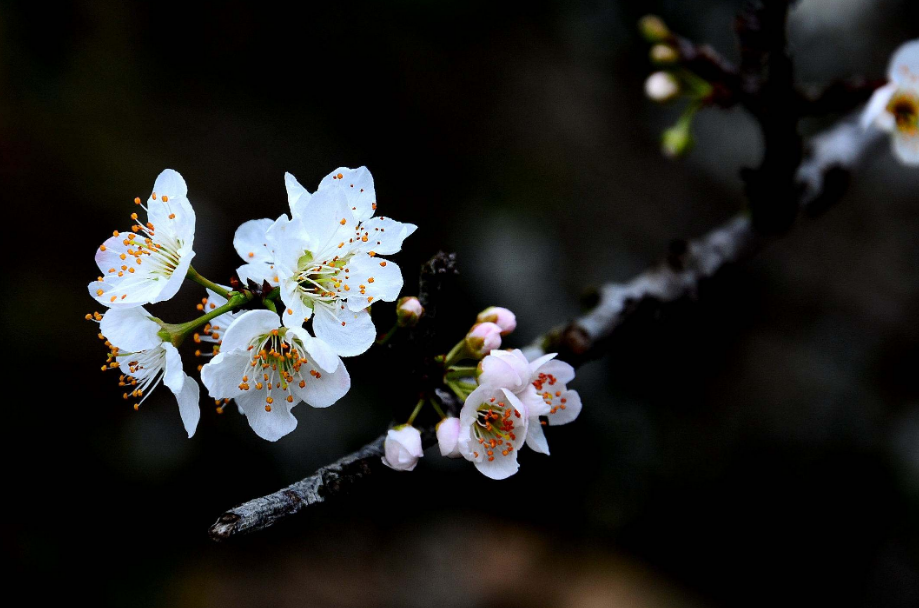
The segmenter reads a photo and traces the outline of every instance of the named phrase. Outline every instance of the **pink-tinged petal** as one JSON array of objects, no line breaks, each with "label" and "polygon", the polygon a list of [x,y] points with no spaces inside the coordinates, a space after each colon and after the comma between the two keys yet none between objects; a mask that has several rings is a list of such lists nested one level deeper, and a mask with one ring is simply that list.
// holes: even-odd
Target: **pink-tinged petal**
[{"label": "pink-tinged petal", "polygon": [[371,218],[374,214],[376,207],[376,195],[372,176],[365,166],[354,169],[340,167],[322,179],[319,185],[319,190],[337,190],[343,193],[347,199],[348,207],[359,222]]},{"label": "pink-tinged petal", "polygon": [[524,389],[529,380],[529,364],[520,350],[509,351],[494,350],[482,360],[482,371],[478,379],[479,384],[508,388],[516,393]]},{"label": "pink-tinged petal", "polygon": [[913,40],[900,46],[893,56],[889,68],[889,79],[900,85],[910,86],[914,87],[919,85],[919,40]]},{"label": "pink-tinged petal", "polygon": [[330,305],[317,305],[313,319],[313,329],[316,337],[325,342],[340,356],[357,356],[369,349],[376,337],[376,329],[367,310],[356,311],[344,310],[337,304]]},{"label": "pink-tinged petal", "polygon": [[240,410],[246,417],[253,431],[260,437],[269,441],[276,441],[293,431],[297,425],[297,421],[290,411],[294,405],[282,400],[276,400],[271,407],[271,411],[266,410],[266,404],[261,392],[249,391],[235,398],[237,404]]},{"label": "pink-tinged petal", "polygon": [[546,455],[550,455],[549,447],[541,424],[538,419],[533,418],[529,421],[528,430],[526,438],[526,445],[532,450]]},{"label": "pink-tinged petal", "polygon": [[157,334],[162,329],[160,325],[152,320],[151,316],[142,306],[128,309],[110,309],[104,315],[100,325],[100,331],[110,343],[124,352],[138,352],[158,347],[163,341]]},{"label": "pink-tinged petal", "polygon": [[248,221],[239,226],[234,235],[233,244],[234,248],[240,257],[247,263],[273,263],[273,254],[267,243],[267,233],[276,220],[265,218]]},{"label": "pink-tinged petal", "polygon": [[254,338],[268,334],[273,330],[279,328],[279,320],[276,314],[268,310],[252,310],[244,313],[238,317],[222,336],[221,352],[228,352],[236,350],[246,350]]}]

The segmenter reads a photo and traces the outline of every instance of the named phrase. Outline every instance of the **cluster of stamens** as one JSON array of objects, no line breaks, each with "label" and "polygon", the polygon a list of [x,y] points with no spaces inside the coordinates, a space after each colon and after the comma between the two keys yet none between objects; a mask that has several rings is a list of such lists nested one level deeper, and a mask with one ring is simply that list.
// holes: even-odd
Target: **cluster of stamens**
[{"label": "cluster of stamens", "polygon": [[889,103],[887,109],[894,117],[897,128],[902,132],[912,135],[919,132],[919,98],[914,93],[902,90],[893,95]]},{"label": "cluster of stamens", "polygon": [[[557,383],[557,378],[551,374],[540,373],[537,378],[532,383],[546,404],[551,407],[549,414],[555,414],[558,410],[562,410],[566,409],[567,398],[561,398],[562,391],[557,389],[554,393],[549,390],[544,390],[547,385],[551,387]],[[555,398],[559,398],[559,404],[555,403]],[[541,421],[541,424],[545,425],[546,421]]]},{"label": "cluster of stamens", "polygon": [[[309,366],[309,362],[304,353],[299,347],[284,340],[279,330],[274,330],[269,334],[255,339],[248,348],[252,356],[238,388],[244,391],[254,390],[265,391],[265,410],[270,412],[275,399],[271,391],[279,391],[282,398],[292,404],[296,398],[288,392],[290,385],[296,382],[300,388],[306,387],[306,381],[301,371],[304,366]],[[309,375],[317,379],[321,377],[321,373],[316,369],[309,369]]]},{"label": "cluster of stamens", "polygon": [[[512,442],[516,440],[515,427],[515,420],[520,418],[519,412],[513,407],[493,397],[487,403],[483,403],[478,407],[476,422],[472,428],[476,439],[489,462],[494,461],[496,451],[504,456],[508,456],[514,449]],[[473,451],[474,458],[479,458],[481,454],[477,451]]]},{"label": "cluster of stamens", "polygon": [[[209,343],[213,345],[209,350],[196,349],[195,356],[201,358],[211,358],[218,354],[220,345],[222,341],[221,336],[225,328],[216,324],[206,323],[200,333],[193,333],[193,340],[196,344]],[[206,298],[202,298],[201,302],[196,305],[197,311],[209,312],[215,309],[217,305]],[[198,371],[201,371],[203,364],[197,366]]]}]

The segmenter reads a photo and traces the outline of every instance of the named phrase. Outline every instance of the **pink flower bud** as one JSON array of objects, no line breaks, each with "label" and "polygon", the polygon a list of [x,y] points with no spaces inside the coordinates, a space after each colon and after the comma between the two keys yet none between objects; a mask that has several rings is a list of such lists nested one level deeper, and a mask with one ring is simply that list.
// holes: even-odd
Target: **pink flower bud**
[{"label": "pink flower bud", "polygon": [[418,322],[424,313],[424,309],[417,297],[411,296],[406,296],[399,300],[396,308],[397,322],[400,327],[414,327]]},{"label": "pink flower bud", "polygon": [[501,329],[497,324],[489,322],[483,322],[473,326],[465,338],[465,343],[470,355],[475,358],[481,358],[488,354],[493,350],[501,346]]},{"label": "pink flower bud", "polygon": [[487,308],[478,314],[477,321],[481,323],[488,322],[494,323],[501,328],[501,335],[507,335],[514,331],[516,327],[516,318],[514,313],[505,308],[492,306]]},{"label": "pink flower bud", "polygon": [[441,454],[446,457],[453,458],[463,457],[458,446],[458,438],[460,430],[460,419],[450,416],[441,421],[436,428],[436,435]]},{"label": "pink flower bud", "polygon": [[388,431],[384,444],[384,455],[382,459],[383,463],[390,468],[400,471],[411,471],[416,467],[418,460],[423,454],[420,432],[415,428],[409,425],[404,425]]}]

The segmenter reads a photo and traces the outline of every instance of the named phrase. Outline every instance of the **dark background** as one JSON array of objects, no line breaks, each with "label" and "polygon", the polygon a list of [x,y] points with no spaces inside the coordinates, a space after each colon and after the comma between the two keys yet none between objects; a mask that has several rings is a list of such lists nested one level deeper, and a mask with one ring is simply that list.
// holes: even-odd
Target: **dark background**
[{"label": "dark background", "polygon": [[[231,410],[219,417],[205,398],[197,436],[185,438],[173,397],[163,388],[136,413],[122,400],[114,377],[98,373],[105,352],[83,315],[97,308],[84,287],[96,274],[92,252],[113,229],[127,229],[134,196],[145,197],[162,168],[181,171],[198,215],[195,267],[224,282],[238,263],[230,242],[240,222],[286,211],[283,171],[292,171],[310,190],[334,167],[367,165],[374,174],[381,213],[421,226],[397,257],[411,292],[419,265],[439,248],[458,252],[462,274],[451,342],[484,305],[501,304],[516,310],[521,325],[508,344],[518,346],[577,313],[581,294],[607,280],[626,280],[659,258],[672,238],[696,236],[742,209],[740,166],[756,164],[761,150],[756,125],[740,111],[705,111],[695,123],[698,147],[685,162],[669,162],[658,152],[658,137],[680,111],[651,105],[642,94],[648,48],[635,32],[636,18],[653,9],[679,31],[734,57],[731,23],[739,1],[496,2],[403,0],[338,4],[38,2],[0,2],[0,154],[5,296],[1,301],[6,353],[2,536],[5,575],[34,602],[57,598],[108,606],[752,606],[792,602],[861,606],[919,606],[919,210],[919,171],[898,166],[885,148],[869,161],[840,206],[706,288],[700,299],[621,332],[610,355],[583,368],[574,384],[586,405],[578,422],[550,431],[551,458],[525,452],[518,476],[498,484],[430,450],[414,473],[382,475],[350,497],[316,508],[262,534],[221,545],[207,540],[207,526],[232,505],[280,488],[377,436],[408,397],[376,351],[348,362],[355,388],[331,410],[296,409],[300,427],[275,445],[261,440]],[[908,0],[804,0],[792,15],[791,36],[801,82],[814,85],[849,75],[883,76],[890,52],[919,33],[919,6]],[[190,285],[156,312],[175,322],[192,317],[199,291]],[[392,308],[374,307],[382,327]]]}]

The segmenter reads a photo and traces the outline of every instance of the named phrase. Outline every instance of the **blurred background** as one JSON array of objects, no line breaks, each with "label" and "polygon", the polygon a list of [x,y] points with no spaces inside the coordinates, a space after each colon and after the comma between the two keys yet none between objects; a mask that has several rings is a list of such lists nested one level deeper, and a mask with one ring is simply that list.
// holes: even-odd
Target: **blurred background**
[{"label": "blurred background", "polygon": [[[863,168],[841,205],[707,287],[700,300],[621,332],[610,355],[582,368],[574,384],[586,406],[577,423],[550,430],[551,458],[524,452],[520,474],[499,484],[430,450],[414,473],[381,475],[346,499],[319,506],[263,533],[219,545],[207,540],[206,529],[224,509],[293,482],[377,436],[409,398],[376,351],[348,362],[355,388],[328,411],[296,407],[299,429],[274,445],[259,439],[235,412],[218,416],[205,398],[198,433],[187,440],[171,393],[161,389],[136,413],[123,401],[114,376],[98,372],[106,352],[83,315],[97,308],[84,286],[97,275],[92,253],[113,229],[127,229],[134,196],[147,197],[156,175],[167,166],[183,173],[198,217],[195,266],[206,276],[225,282],[239,263],[230,242],[240,222],[286,212],[283,172],[291,171],[311,190],[334,167],[367,165],[374,175],[381,213],[421,226],[397,257],[411,294],[420,264],[438,249],[457,251],[462,271],[447,348],[481,308],[496,303],[516,310],[520,324],[509,345],[519,346],[578,313],[581,295],[605,281],[628,279],[661,257],[670,239],[697,236],[743,208],[739,169],[759,161],[757,126],[742,112],[704,111],[696,121],[697,150],[680,163],[659,153],[659,134],[679,116],[679,107],[656,107],[643,97],[642,82],[651,69],[634,23],[646,12],[659,13],[675,30],[736,58],[731,23],[740,1],[533,1],[523,5],[467,0],[306,3],[0,2],[0,177],[3,205],[3,334],[12,351],[4,420],[2,546],[8,580],[38,598],[89,599],[93,605],[145,607],[432,606],[760,606],[792,601],[855,606],[919,606],[919,171],[899,167],[885,147]],[[883,77],[890,52],[919,33],[919,5],[909,0],[802,0],[789,24],[800,82],[814,85],[855,74]],[[155,312],[171,321],[190,319],[201,293],[191,285]],[[374,308],[386,327],[392,308]]]}]

